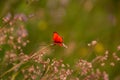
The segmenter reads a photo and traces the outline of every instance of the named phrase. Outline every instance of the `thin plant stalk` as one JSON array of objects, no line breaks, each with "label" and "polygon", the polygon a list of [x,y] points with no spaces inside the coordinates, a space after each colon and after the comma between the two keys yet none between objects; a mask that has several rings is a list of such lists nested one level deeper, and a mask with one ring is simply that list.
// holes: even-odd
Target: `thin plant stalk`
[{"label": "thin plant stalk", "polygon": [[49,44],[51,45],[46,46],[34,53],[32,53],[34,54],[30,56],[29,59],[25,60],[27,61],[22,61],[8,70],[1,75],[0,74],[0,78],[1,78],[7,74],[8,73],[14,70],[19,67],[23,64],[27,62],[34,57],[39,55],[41,53],[46,49],[50,47],[51,46],[53,46],[53,44]]}]

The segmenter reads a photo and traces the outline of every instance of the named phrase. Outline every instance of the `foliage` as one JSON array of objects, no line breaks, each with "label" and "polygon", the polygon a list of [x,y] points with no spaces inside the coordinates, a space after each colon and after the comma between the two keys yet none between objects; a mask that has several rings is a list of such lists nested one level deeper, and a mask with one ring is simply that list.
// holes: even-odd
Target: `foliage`
[{"label": "foliage", "polygon": [[[120,13],[119,8],[120,1],[118,0],[114,1],[114,0],[60,0],[20,0],[22,1],[16,0],[11,0],[7,1],[0,1],[0,10],[1,8],[0,17],[1,17],[0,22],[0,79],[5,80],[22,80],[20,79],[27,80],[49,80],[47,79],[54,80],[119,80],[120,78],[119,66],[120,60],[119,56],[120,46],[119,47],[120,41],[119,36],[120,32],[119,13]],[[56,31],[63,35],[64,42],[68,47],[67,49],[62,47],[53,45],[52,42],[52,32]]]}]

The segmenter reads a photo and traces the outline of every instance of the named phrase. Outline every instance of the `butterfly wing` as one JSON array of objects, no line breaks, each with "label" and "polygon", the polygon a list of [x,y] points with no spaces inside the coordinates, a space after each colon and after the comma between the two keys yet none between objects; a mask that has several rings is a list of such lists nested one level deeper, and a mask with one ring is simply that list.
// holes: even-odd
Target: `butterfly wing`
[{"label": "butterfly wing", "polygon": [[53,35],[53,39],[54,43],[62,43],[63,41],[62,37],[56,32],[54,32]]},{"label": "butterfly wing", "polygon": [[56,32],[53,33],[53,38],[54,44],[59,44],[57,45],[62,46],[66,48],[68,47],[63,43],[63,38]]}]

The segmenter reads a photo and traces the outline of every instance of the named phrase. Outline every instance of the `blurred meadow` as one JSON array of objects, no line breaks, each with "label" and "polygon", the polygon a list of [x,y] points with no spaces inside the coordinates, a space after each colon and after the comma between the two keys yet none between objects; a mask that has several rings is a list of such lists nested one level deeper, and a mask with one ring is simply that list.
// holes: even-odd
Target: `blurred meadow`
[{"label": "blurred meadow", "polygon": [[[0,59],[0,76],[0,80],[49,80],[47,79],[54,80],[120,80],[120,43],[120,0],[1,0],[0,3]],[[24,76],[24,74],[29,74],[27,73],[22,72],[22,69],[26,70],[29,66],[35,64],[40,66],[41,61],[38,65],[34,61],[34,60],[23,65],[18,66],[12,70],[8,71],[22,60],[27,58],[35,52],[42,48],[46,47],[48,45],[52,44],[53,42],[52,38],[55,31],[59,33],[59,35],[63,37],[64,43],[69,47],[66,48],[56,45],[48,48],[42,52],[44,55],[42,60],[52,63],[52,60],[62,60],[62,64],[69,64],[69,68],[73,70],[70,74],[67,76],[72,75],[73,77],[64,78],[62,77],[58,78],[54,77],[48,77],[51,72],[47,65],[47,71],[45,65],[42,64],[45,69],[45,71],[40,68],[42,78],[37,73],[37,77],[32,77]],[[79,63],[79,61],[87,64],[86,60],[91,63],[92,65],[92,69],[88,70],[88,73],[79,72],[79,69],[76,68],[75,64]],[[101,71],[101,75],[104,74],[108,75],[101,79],[97,77],[89,77],[96,75],[95,71]],[[96,63],[92,64],[93,61],[98,57],[104,56],[104,55],[108,55],[104,57],[106,58],[102,60],[101,59],[100,63]],[[80,71],[85,70],[83,67],[81,69],[81,63],[78,68],[80,68]],[[10,53],[13,53],[11,61]],[[19,57],[24,54],[24,57]],[[4,72],[7,72],[5,75],[4,76]],[[15,69],[19,67],[21,69]],[[23,61],[28,61],[28,59]],[[16,60],[16,56],[18,57]],[[43,70],[44,74],[42,74]],[[86,66],[87,67],[90,65]],[[90,72],[95,72],[93,73]]]}]

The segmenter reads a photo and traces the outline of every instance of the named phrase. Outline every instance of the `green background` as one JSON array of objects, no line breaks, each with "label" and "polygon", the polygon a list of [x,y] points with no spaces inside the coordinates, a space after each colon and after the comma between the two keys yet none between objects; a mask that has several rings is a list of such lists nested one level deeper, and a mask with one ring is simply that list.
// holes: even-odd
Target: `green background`
[{"label": "green background", "polygon": [[[67,63],[71,65],[72,66],[77,60],[81,58],[90,61],[97,55],[101,55],[106,51],[104,50],[109,50],[110,54],[117,50],[117,47],[120,43],[120,1],[118,0],[0,0],[0,22],[2,26],[2,17],[3,17],[8,13],[14,14],[21,13],[22,13],[28,16],[33,14],[33,17],[29,18],[28,19],[24,24],[26,28],[28,31],[28,38],[30,42],[24,49],[24,53],[28,54],[34,51],[39,47],[50,44],[54,41],[52,41],[52,36],[54,31],[58,32],[63,38],[64,39],[64,43],[68,46],[68,50],[62,47],[56,46],[52,48],[49,54],[47,54],[45,58],[52,58],[63,59],[65,63]],[[118,62],[114,68],[106,66],[105,69],[109,74],[110,80],[115,80],[115,78],[120,76],[120,70],[119,65],[120,67],[120,62]],[[89,54],[91,53],[89,49],[91,49],[86,45],[89,43],[95,39],[98,43],[93,52],[94,54],[90,55]],[[119,51],[118,53],[118,57],[120,55]],[[111,59],[108,60],[111,61]],[[88,56],[90,57],[85,57]]]}]

